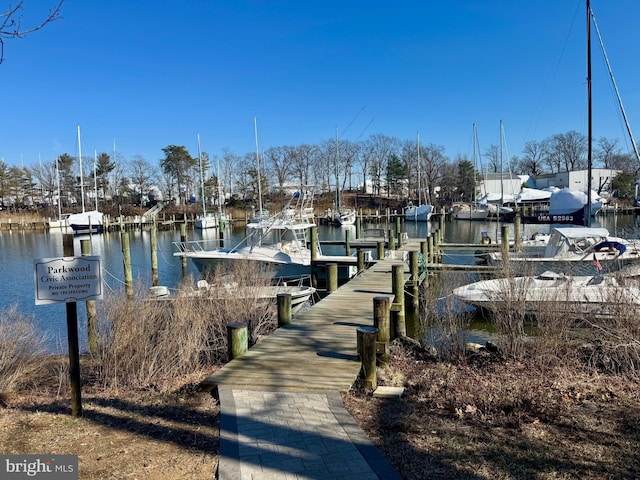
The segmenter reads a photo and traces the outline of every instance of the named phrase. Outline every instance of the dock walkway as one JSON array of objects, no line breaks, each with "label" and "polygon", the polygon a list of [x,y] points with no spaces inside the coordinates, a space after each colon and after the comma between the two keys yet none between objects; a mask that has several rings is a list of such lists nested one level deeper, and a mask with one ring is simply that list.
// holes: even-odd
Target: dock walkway
[{"label": "dock walkway", "polygon": [[373,298],[380,296],[392,297],[392,266],[402,260],[385,259],[376,263],[311,308],[294,317],[291,324],[281,327],[254,346],[244,355],[230,362],[204,381],[203,385],[217,389],[221,407],[219,480],[270,479],[401,479],[344,408],[339,393],[349,390],[359,374],[360,363],[356,355],[356,328],[373,325]]}]

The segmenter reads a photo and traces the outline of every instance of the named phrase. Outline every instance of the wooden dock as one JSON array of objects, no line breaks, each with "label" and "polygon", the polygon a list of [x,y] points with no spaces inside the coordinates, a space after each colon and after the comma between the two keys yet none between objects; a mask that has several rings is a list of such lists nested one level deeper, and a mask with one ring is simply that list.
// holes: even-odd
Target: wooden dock
[{"label": "wooden dock", "polygon": [[[386,259],[379,261],[309,309],[295,316],[291,324],[282,326],[248,350],[246,354],[228,363],[214,374],[203,381],[202,386],[211,389],[218,385],[227,385],[263,388],[347,391],[353,384],[359,373],[361,365],[356,353],[356,327],[373,325],[373,298],[385,296],[393,302],[392,283],[392,266],[403,262],[398,260]],[[405,263],[405,276],[408,276],[408,267]]]}]

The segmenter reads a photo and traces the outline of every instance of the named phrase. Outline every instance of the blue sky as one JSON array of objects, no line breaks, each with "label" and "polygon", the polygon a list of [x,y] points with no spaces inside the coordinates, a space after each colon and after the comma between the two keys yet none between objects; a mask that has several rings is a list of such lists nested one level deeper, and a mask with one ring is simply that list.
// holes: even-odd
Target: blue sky
[{"label": "blue sky", "polygon": [[[226,148],[239,155],[254,151],[253,117],[257,117],[260,148],[318,142],[334,137],[336,127],[344,139],[356,141],[378,133],[409,139],[444,146],[447,157],[472,156],[472,124],[476,122],[481,150],[499,142],[499,121],[503,120],[509,156],[519,155],[525,142],[575,130],[586,134],[585,0],[541,0],[533,2],[506,0],[417,1],[413,2],[345,1],[147,0],[66,0],[59,20],[23,39],[5,40],[5,60],[0,66],[0,84],[3,94],[0,124],[0,155],[7,164],[29,166],[64,153],[77,154],[76,128],[81,125],[83,155],[112,151],[114,140],[118,154],[130,161],[137,154],[154,164],[163,157],[161,149],[170,144],[182,145],[197,156],[197,132],[201,135],[202,150],[217,156]],[[638,0],[591,0],[632,128],[640,128],[640,63],[634,52],[640,41],[637,25],[640,9]],[[623,153],[630,148],[594,32],[593,77],[594,137],[618,138]],[[26,0],[23,23],[34,23],[37,14],[55,4],[55,0]]]}]

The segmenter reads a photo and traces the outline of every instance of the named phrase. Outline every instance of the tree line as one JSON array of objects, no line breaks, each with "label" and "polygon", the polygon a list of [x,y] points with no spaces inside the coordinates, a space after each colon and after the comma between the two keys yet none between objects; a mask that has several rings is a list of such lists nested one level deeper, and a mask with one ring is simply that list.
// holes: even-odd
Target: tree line
[{"label": "tree line", "polygon": [[[128,160],[116,153],[96,153],[93,158],[83,158],[83,173],[75,156],[65,153],[52,160],[28,167],[9,166],[0,160],[0,204],[5,207],[22,208],[37,205],[56,205],[58,200],[65,206],[76,206],[81,202],[80,185],[84,185],[87,198],[122,205],[144,205],[149,188],[153,185],[162,192],[164,198],[179,204],[186,204],[203,194],[209,204],[214,204],[222,198],[249,202],[257,198],[259,180],[261,192],[283,193],[295,185],[314,185],[318,192],[353,191],[374,196],[387,196],[436,202],[434,190],[438,186],[438,203],[446,204],[461,198],[472,198],[478,180],[486,173],[504,171],[535,176],[543,174],[583,169],[587,166],[587,141],[585,136],[575,131],[557,134],[543,140],[527,142],[519,156],[505,158],[500,146],[492,144],[480,154],[477,163],[464,154],[449,159],[443,146],[374,133],[358,143],[343,139],[326,139],[317,144],[270,147],[257,155],[253,152],[240,155],[226,149],[219,155],[198,152],[194,155],[183,146],[169,145],[161,149],[162,157],[152,162],[137,154]],[[640,166],[633,156],[622,152],[617,140],[600,138],[594,148],[592,166],[620,170],[624,173],[626,194],[637,176]],[[204,174],[201,182],[200,171]]]}]

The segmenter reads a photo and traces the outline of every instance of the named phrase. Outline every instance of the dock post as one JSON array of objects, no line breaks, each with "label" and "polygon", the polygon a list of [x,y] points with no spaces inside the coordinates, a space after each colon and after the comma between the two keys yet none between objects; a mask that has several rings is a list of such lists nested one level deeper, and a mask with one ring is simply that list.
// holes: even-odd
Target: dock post
[{"label": "dock post", "polygon": [[396,338],[406,336],[407,332],[406,327],[404,300],[404,285],[405,281],[404,276],[404,264],[394,264],[392,267],[392,280],[394,299],[393,304],[394,333],[393,337]]},{"label": "dock post", "polygon": [[514,240],[515,242],[514,246],[516,251],[519,252],[521,249],[521,217],[518,213],[514,220]]},{"label": "dock post", "polygon": [[509,247],[509,239],[508,226],[504,225],[501,228],[501,247],[503,258],[505,262],[508,257]]},{"label": "dock post", "polygon": [[405,284],[404,293],[407,335],[413,339],[418,339],[420,331],[419,304],[419,260],[418,256],[419,252],[410,250],[409,254],[411,278],[410,281]]},{"label": "dock post", "polygon": [[133,281],[130,250],[129,233],[125,231],[126,232],[121,232],[121,238],[123,258],[124,270],[124,277],[125,289],[126,295],[128,299],[132,299],[134,294],[133,289]]},{"label": "dock post", "polygon": [[157,253],[157,234],[156,225],[154,219],[150,232],[151,263],[152,286],[158,286],[159,284],[158,264]]},{"label": "dock post", "polygon": [[351,255],[350,238],[350,231],[351,230],[347,229],[345,231],[345,254],[346,256],[350,256]]},{"label": "dock post", "polygon": [[277,308],[278,326],[280,327],[291,323],[292,314],[291,311],[291,301],[292,297],[290,293],[277,293]]},{"label": "dock post", "polygon": [[356,217],[356,221],[355,225],[356,229],[356,239],[361,239],[362,235],[362,210],[360,210],[360,214]]},{"label": "dock post", "polygon": [[402,245],[402,237],[401,220],[400,216],[396,216],[395,221],[395,226],[397,241],[397,246],[399,249]]},{"label": "dock post", "polygon": [[357,337],[358,353],[361,360],[362,369],[361,370],[361,376],[364,380],[365,384],[368,388],[374,388],[377,386],[376,363],[376,349],[377,329],[373,327],[362,326],[357,328]]},{"label": "dock post", "polygon": [[428,258],[428,242],[425,240],[421,241],[420,242],[420,252],[423,256],[425,260]]},{"label": "dock post", "polygon": [[389,250],[395,250],[396,248],[396,239],[394,230],[393,228],[388,230],[388,234],[389,240],[388,239],[389,245]]},{"label": "dock post", "polygon": [[374,315],[374,326],[378,329],[377,340],[381,348],[380,359],[381,363],[385,364],[389,364],[390,352],[389,346],[390,340],[390,304],[389,297],[384,297],[374,297],[373,301]]},{"label": "dock post", "polygon": [[[97,353],[98,341],[97,327],[96,323],[97,321],[96,304],[95,300],[87,300],[86,303],[87,327],[87,341],[88,351],[93,354]],[[81,252],[82,256],[91,256],[91,241],[87,239],[83,239],[80,241],[81,245]]]},{"label": "dock post", "polygon": [[442,234],[441,240],[444,240],[445,228],[446,213],[444,207],[442,207],[441,212],[441,214],[438,219],[439,219],[439,231],[441,231],[441,236]]},{"label": "dock post", "polygon": [[310,236],[311,260],[317,260],[318,254],[318,245],[317,228],[318,227],[314,226],[310,228]]},{"label": "dock post", "polygon": [[338,267],[337,263],[326,263],[327,279],[327,289],[328,293],[335,292],[338,288]]},{"label": "dock post", "polygon": [[427,239],[427,262],[429,263],[433,263],[434,240],[434,239],[432,235],[430,235]]},{"label": "dock post", "polygon": [[365,252],[362,250],[358,249],[357,252],[357,267],[358,273],[359,273],[365,270]]},{"label": "dock post", "polygon": [[383,259],[385,254],[385,242],[383,241],[378,241],[377,244],[377,259]]},{"label": "dock post", "polygon": [[[180,239],[181,243],[183,243],[187,241],[186,230],[186,223],[181,223],[180,226]],[[183,279],[187,277],[187,260],[186,256],[181,258],[182,268],[182,277]]]},{"label": "dock post", "polygon": [[248,332],[247,323],[243,322],[234,322],[227,325],[227,340],[228,360],[230,361],[243,355],[248,351]]}]

